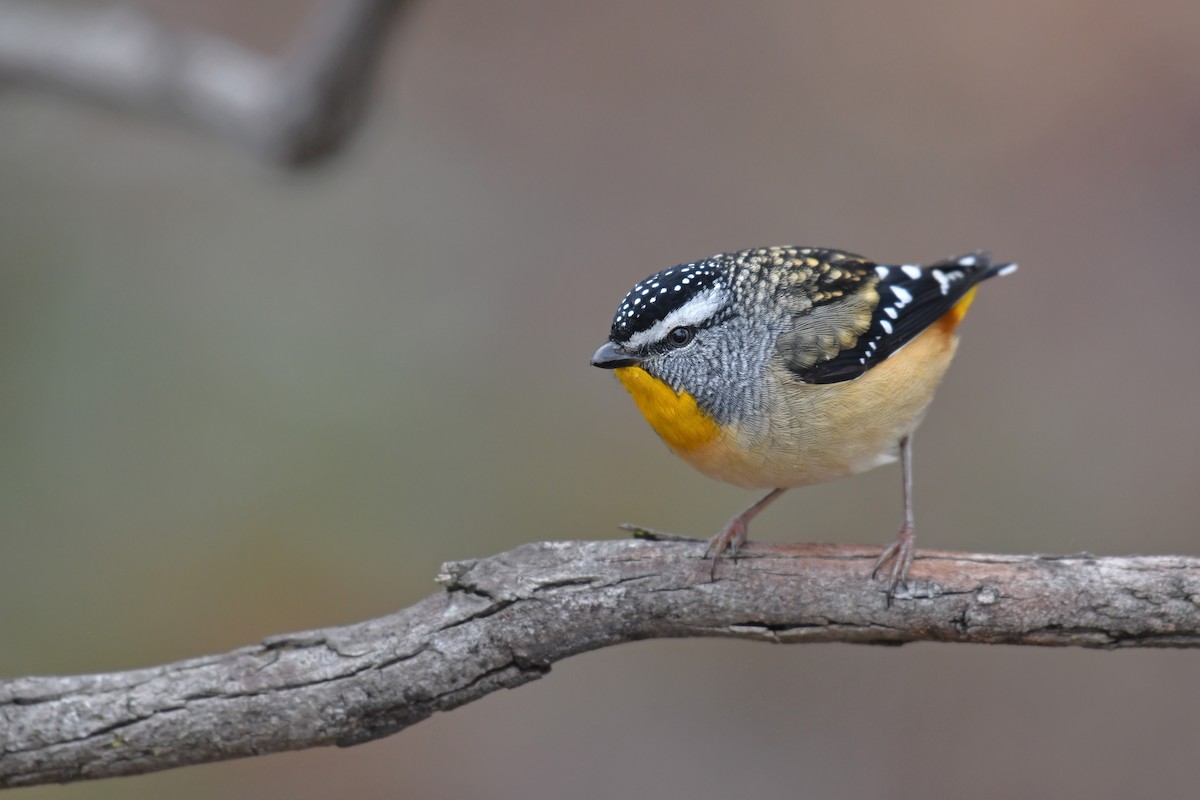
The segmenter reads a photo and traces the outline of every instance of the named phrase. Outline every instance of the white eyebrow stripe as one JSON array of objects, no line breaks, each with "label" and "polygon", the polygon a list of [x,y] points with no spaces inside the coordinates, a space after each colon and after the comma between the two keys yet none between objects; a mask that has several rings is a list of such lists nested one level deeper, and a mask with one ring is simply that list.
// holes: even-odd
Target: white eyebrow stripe
[{"label": "white eyebrow stripe", "polygon": [[672,311],[648,329],[631,335],[625,344],[631,349],[637,349],[665,338],[669,331],[678,326],[696,326],[706,321],[723,306],[723,287],[714,286],[690,299],[687,303]]}]

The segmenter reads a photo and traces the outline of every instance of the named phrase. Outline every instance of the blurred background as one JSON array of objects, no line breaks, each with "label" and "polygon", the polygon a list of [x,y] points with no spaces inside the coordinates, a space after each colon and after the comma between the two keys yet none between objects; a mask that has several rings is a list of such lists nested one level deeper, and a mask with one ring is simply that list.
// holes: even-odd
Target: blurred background
[{"label": "blurred background", "polygon": [[[1200,434],[1196,307],[1200,285],[1200,4],[1175,2],[841,3],[423,1],[399,21],[368,127],[338,161],[313,173],[284,175],[191,131],[35,93],[5,92],[0,105],[0,676],[121,670],[231,649],[274,633],[359,621],[431,594],[442,561],[489,555],[535,539],[618,537],[623,520],[706,537],[756,495],[707,480],[667,454],[612,375],[587,366],[626,290],[649,272],[724,250],[783,243],[843,247],[883,261],[927,261],[980,248],[1022,263],[1018,275],[986,285],[964,326],[960,354],[915,442],[918,541],[926,547],[1003,552],[1195,553]],[[359,748],[314,750],[134,778],[18,791],[29,798],[388,797],[859,797],[1162,796],[1194,790],[1200,662],[1194,652],[1094,652],[938,645],[774,647],[723,641],[660,641],[612,648],[557,664],[549,676]],[[755,538],[886,544],[900,517],[900,472],[892,467],[839,483],[795,491],[755,522]],[[140,7],[267,51],[295,35],[308,3],[146,0]]]}]

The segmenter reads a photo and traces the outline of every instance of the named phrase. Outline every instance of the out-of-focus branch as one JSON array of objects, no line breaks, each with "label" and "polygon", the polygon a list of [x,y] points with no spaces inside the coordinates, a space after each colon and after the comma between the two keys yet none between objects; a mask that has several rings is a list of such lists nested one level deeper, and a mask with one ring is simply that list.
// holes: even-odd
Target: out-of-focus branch
[{"label": "out-of-focus branch", "polygon": [[392,615],[344,627],[278,636],[230,653],[126,672],[72,677],[31,677],[0,682],[0,788],[144,773],[179,766],[323,745],[352,745],[391,734],[434,714],[543,676],[561,658],[615,644],[648,638],[718,636],[777,643],[830,642],[894,644],[920,640],[1109,648],[1200,646],[1200,559],[1180,557],[1002,556],[921,551],[912,569],[913,580],[889,608],[882,584],[865,579],[878,550],[830,545],[771,547],[751,544],[737,564],[722,563],[713,582],[700,544],[684,540],[534,543],[485,560],[447,564],[439,579],[445,590]]},{"label": "out-of-focus branch", "polygon": [[322,0],[296,41],[278,59],[266,58],[217,36],[172,29],[129,7],[101,9],[50,4],[36,0],[0,0],[0,85],[7,83],[66,93],[81,99],[141,114],[171,117],[236,143],[264,159],[293,169],[314,165],[338,150],[362,121],[394,15],[404,4],[404,0]]}]

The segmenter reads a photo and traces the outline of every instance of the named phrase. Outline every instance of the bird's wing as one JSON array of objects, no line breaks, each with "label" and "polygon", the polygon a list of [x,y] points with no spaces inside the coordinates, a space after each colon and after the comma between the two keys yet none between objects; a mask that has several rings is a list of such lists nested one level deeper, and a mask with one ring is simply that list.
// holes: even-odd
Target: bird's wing
[{"label": "bird's wing", "polygon": [[925,265],[882,266],[862,259],[841,265],[839,271],[850,270],[856,276],[855,289],[833,297],[818,293],[808,309],[797,309],[790,329],[780,336],[777,347],[789,370],[800,380],[807,383],[831,383],[853,380],[894,353],[961,303],[963,313],[972,289],[981,281],[1016,268],[1010,264],[993,265],[982,252]]}]

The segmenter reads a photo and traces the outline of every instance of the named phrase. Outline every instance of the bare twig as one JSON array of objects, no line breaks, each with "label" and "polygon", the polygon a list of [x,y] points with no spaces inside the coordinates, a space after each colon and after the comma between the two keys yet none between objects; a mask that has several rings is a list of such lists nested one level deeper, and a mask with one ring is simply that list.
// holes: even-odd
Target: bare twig
[{"label": "bare twig", "polygon": [[227,40],[209,35],[173,30],[130,7],[99,9],[59,6],[33,0],[0,0],[0,81],[67,93],[81,99],[138,113],[172,117],[243,146],[260,157],[291,168],[313,165],[338,150],[363,118],[371,85],[390,29],[390,21],[404,0],[323,0],[304,31],[280,59],[265,58]]},{"label": "bare twig", "polygon": [[838,642],[895,644],[920,640],[1113,648],[1200,646],[1200,559],[1180,557],[1000,556],[922,551],[913,568],[914,582],[887,608],[883,585],[865,580],[877,550],[827,545],[772,547],[752,544],[737,564],[723,562],[713,582],[694,542],[635,540],[530,544],[485,560],[447,564],[440,578],[445,590],[392,615],[340,628],[277,636],[234,652],[129,672],[73,677],[32,677],[0,682],[0,786],[8,787],[142,773],[190,764],[324,745],[351,745],[386,736],[433,714],[542,676],[556,660],[601,647],[646,638],[716,636],[780,643]]}]

